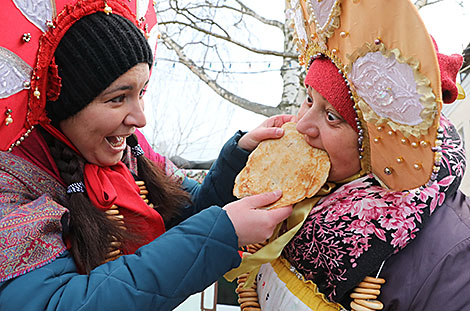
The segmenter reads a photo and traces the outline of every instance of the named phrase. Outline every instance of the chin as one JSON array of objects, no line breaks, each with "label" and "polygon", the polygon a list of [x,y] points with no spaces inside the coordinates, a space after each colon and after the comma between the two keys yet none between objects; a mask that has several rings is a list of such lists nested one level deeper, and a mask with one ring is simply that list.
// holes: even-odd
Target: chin
[{"label": "chin", "polygon": [[330,171],[330,175],[326,181],[340,183],[352,181],[354,179],[358,177],[357,174],[358,174],[360,170],[356,171],[358,172],[350,173],[344,173],[339,176],[337,175],[339,174],[331,174],[331,172]]},{"label": "chin", "polygon": [[122,157],[122,153],[119,157],[108,162],[110,163],[106,166],[111,166],[116,165],[120,160],[121,162]]},{"label": "chin", "polygon": [[103,167],[107,167],[115,165],[119,162],[122,158],[123,153],[121,151],[121,153],[117,155],[118,154],[109,155],[106,157],[101,161],[100,159],[96,159],[96,164],[99,166]]}]

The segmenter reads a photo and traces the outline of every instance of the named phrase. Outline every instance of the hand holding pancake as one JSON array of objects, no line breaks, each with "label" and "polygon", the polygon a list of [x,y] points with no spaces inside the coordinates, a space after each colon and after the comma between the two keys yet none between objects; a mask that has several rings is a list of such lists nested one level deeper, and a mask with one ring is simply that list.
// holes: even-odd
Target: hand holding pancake
[{"label": "hand holding pancake", "polygon": [[[292,210],[292,206],[291,205],[279,208],[272,211],[266,210],[264,207],[276,201],[281,197],[282,193],[281,191],[275,191],[251,196],[228,204],[223,208],[227,213],[235,228],[239,241],[239,246],[244,246],[253,243],[263,242],[267,239],[272,236],[274,230],[277,224],[281,222],[291,214]],[[258,214],[257,218],[252,216]]]},{"label": "hand holding pancake", "polygon": [[267,119],[260,125],[256,128],[246,134],[240,139],[238,143],[239,147],[244,149],[248,151],[252,151],[258,146],[261,141],[268,139],[274,139],[279,138],[283,136],[284,132],[280,127],[287,122],[290,122],[294,117],[294,115],[277,115]]}]

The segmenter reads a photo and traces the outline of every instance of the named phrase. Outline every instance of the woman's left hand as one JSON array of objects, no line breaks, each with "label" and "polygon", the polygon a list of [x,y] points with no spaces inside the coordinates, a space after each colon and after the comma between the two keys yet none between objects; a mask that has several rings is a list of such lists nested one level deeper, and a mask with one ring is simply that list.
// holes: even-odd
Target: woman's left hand
[{"label": "woman's left hand", "polygon": [[293,120],[294,115],[285,115],[279,115],[273,116],[267,119],[257,127],[241,137],[238,143],[239,147],[244,149],[248,151],[252,151],[258,146],[261,141],[268,139],[274,139],[282,137],[285,131],[280,127],[284,124]]}]

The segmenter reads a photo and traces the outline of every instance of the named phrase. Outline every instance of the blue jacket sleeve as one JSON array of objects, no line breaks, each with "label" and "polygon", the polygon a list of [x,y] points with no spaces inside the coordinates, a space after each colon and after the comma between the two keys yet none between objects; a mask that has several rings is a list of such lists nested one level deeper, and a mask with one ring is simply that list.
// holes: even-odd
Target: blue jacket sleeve
[{"label": "blue jacket sleeve", "polygon": [[[215,205],[222,207],[236,199],[233,195],[233,188],[235,179],[237,175],[244,167],[250,153],[239,147],[238,146],[238,141],[244,133],[239,130],[233,137],[228,140],[220,152],[219,156],[210,169],[202,184],[188,178],[183,181],[183,188],[190,193],[193,204],[185,209],[183,215],[178,219],[184,219],[210,206]],[[171,221],[170,227],[180,220]]]},{"label": "blue jacket sleeve", "polygon": [[88,275],[78,275],[71,255],[67,252],[46,266],[0,284],[0,309],[4,311],[19,310],[171,310],[192,294],[201,291],[218,279],[223,274],[241,263],[237,250],[237,239],[233,226],[225,212],[218,207],[211,207],[188,219],[149,244],[140,248],[135,254],[123,256],[114,261],[99,266]]}]

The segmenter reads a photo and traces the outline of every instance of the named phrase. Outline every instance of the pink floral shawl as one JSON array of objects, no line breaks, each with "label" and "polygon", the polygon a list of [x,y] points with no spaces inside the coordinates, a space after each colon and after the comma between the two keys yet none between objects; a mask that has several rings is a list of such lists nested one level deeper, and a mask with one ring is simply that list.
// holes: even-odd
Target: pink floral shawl
[{"label": "pink floral shawl", "polygon": [[320,291],[333,301],[349,305],[348,293],[366,276],[375,273],[383,261],[393,254],[398,252],[414,239],[434,211],[442,205],[447,196],[454,194],[460,184],[465,168],[465,157],[463,145],[454,127],[442,117],[441,126],[445,129],[442,150],[443,155],[438,176],[431,186],[410,191],[396,192],[382,188],[373,175],[368,175],[343,185],[324,198],[314,207],[300,230],[284,249],[283,256],[307,279],[316,283]]}]

